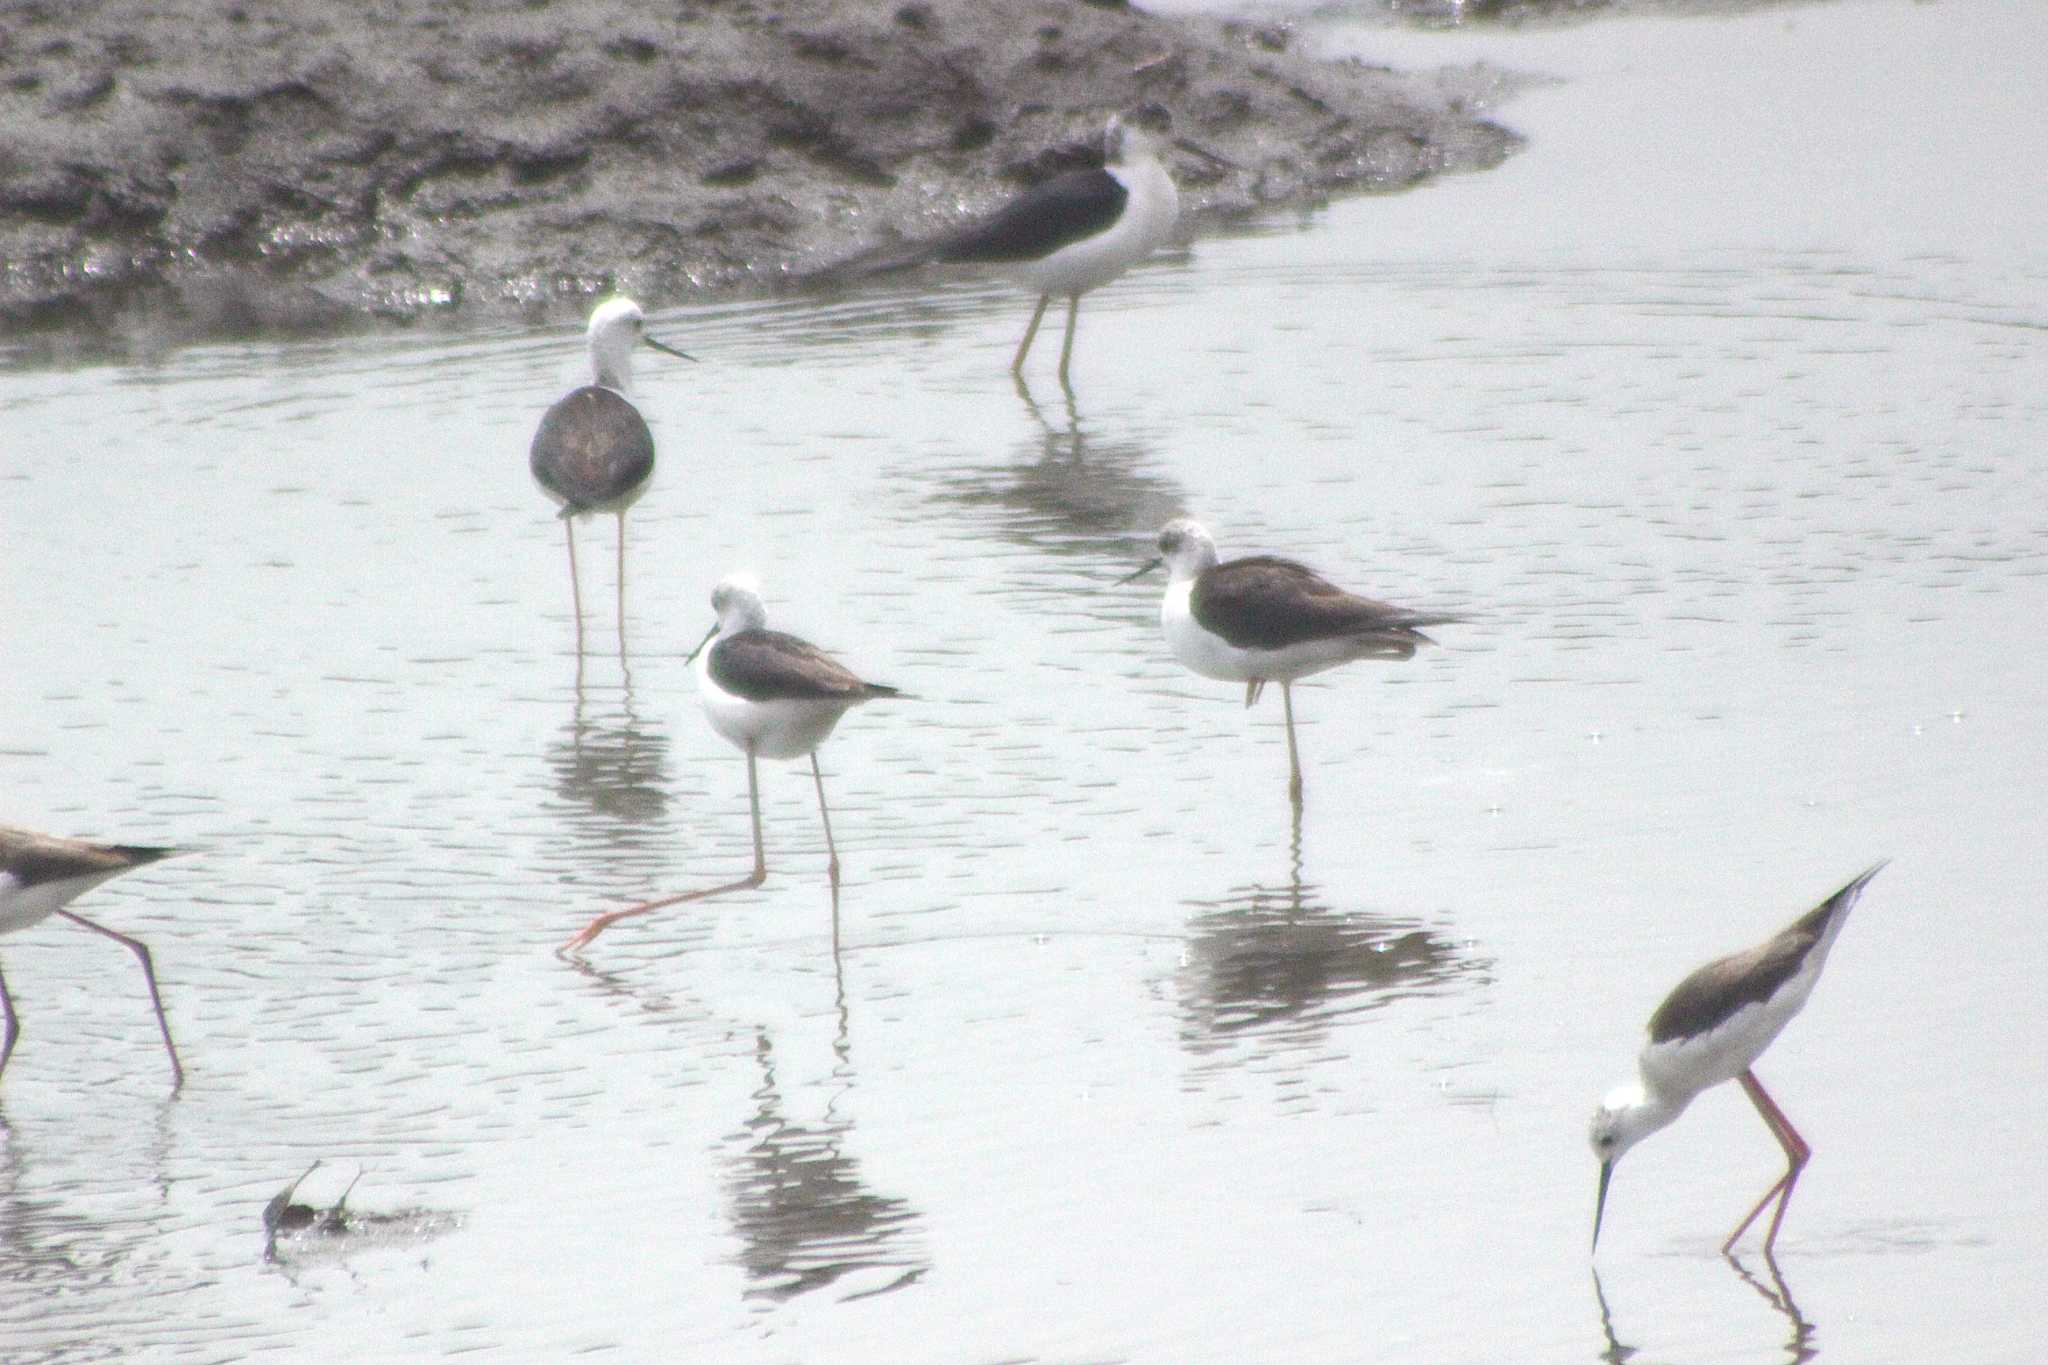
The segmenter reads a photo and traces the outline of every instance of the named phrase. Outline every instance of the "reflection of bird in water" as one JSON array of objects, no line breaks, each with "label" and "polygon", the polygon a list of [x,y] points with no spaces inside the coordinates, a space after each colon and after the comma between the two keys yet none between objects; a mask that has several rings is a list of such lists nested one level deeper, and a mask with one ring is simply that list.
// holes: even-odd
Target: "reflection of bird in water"
[{"label": "reflection of bird in water", "polygon": [[633,349],[640,343],[685,360],[691,358],[646,334],[642,309],[629,298],[613,298],[599,305],[591,314],[587,335],[593,382],[572,391],[548,408],[530,444],[529,469],[542,488],[559,506],[567,540],[579,655],[582,650],[583,622],[574,538],[574,518],[603,511],[615,512],[618,520],[617,592],[620,651],[624,656],[625,513],[645,491],[656,461],[649,427],[630,399]]},{"label": "reflection of bird in water", "polygon": [[1771,1307],[1785,1318],[1790,1326],[1790,1334],[1786,1341],[1787,1365],[1802,1365],[1819,1354],[1811,1342],[1816,1330],[1815,1325],[1804,1317],[1793,1298],[1775,1258],[1766,1253],[1763,1259],[1771,1281],[1768,1285],[1758,1279],[1731,1253],[1727,1258],[1740,1278],[1758,1292]]},{"label": "reflection of bird in water", "polygon": [[1620,1341],[1615,1333],[1611,1311],[1596,1267],[1592,1275],[1600,1316],[1601,1327],[1607,1348],[1600,1354],[1600,1359],[1608,1365],[1624,1365],[1638,1353],[1638,1348],[1626,1344]]},{"label": "reflection of bird in water", "polygon": [[[1785,1344],[1787,1365],[1803,1365],[1819,1354],[1811,1342],[1816,1329],[1813,1323],[1805,1318],[1794,1301],[1774,1258],[1766,1256],[1765,1263],[1770,1279],[1769,1285],[1757,1278],[1732,1254],[1727,1259],[1740,1278],[1790,1323],[1790,1334]],[[1594,1267],[1592,1275],[1606,1348],[1599,1358],[1608,1365],[1624,1365],[1640,1353],[1638,1348],[1622,1342],[1617,1337],[1610,1308],[1598,1270]]]},{"label": "reflection of bird in water", "polygon": [[618,691],[615,706],[593,706],[579,672],[571,721],[550,745],[546,755],[558,795],[603,821],[605,845],[631,844],[633,832],[650,829],[660,821],[667,808],[669,738],[666,729],[643,722],[636,711],[630,675]]},{"label": "reflection of bird in water", "polygon": [[1153,458],[1149,443],[1125,433],[1105,439],[1084,424],[1072,393],[1064,396],[1064,422],[1054,422],[1020,383],[1019,391],[1039,433],[1024,442],[1024,458],[993,465],[975,465],[941,474],[932,496],[938,505],[988,515],[1001,539],[1033,550],[1089,558],[1127,554],[1131,527],[1155,525],[1185,503],[1185,495],[1174,482],[1148,470]]},{"label": "reflection of bird in water", "polygon": [[1317,1034],[1339,1013],[1372,1008],[1439,988],[1481,964],[1460,952],[1450,940],[1415,921],[1372,914],[1339,912],[1321,899],[1320,888],[1302,877],[1300,820],[1297,815],[1293,831],[1290,880],[1282,886],[1251,885],[1234,890],[1189,921],[1187,967],[1182,976],[1184,1039],[1195,1050],[1210,1050],[1232,1036],[1251,1035],[1290,1041]]},{"label": "reflection of bird in water", "polygon": [[[863,1181],[857,1160],[844,1151],[853,1123],[828,1111],[822,1123],[804,1124],[786,1118],[771,1043],[765,1032],[758,1035],[756,1053],[763,1083],[754,1093],[757,1109],[740,1135],[728,1180],[734,1226],[743,1243],[742,1261],[755,1285],[748,1293],[783,1300],[832,1285],[850,1274],[862,1274],[866,1286],[850,1297],[870,1297],[915,1283],[930,1266],[916,1235],[917,1213],[904,1198],[875,1194]],[[851,1082],[842,1007],[835,1073],[842,1095]],[[866,1282],[875,1271],[894,1272],[880,1284]]]},{"label": "reflection of bird in water", "polygon": [[[53,1187],[47,1183],[51,1157],[64,1158],[66,1145],[77,1158],[75,1136],[67,1138],[61,1125],[34,1132],[2,1123],[7,1139],[0,1142],[0,1281],[14,1288],[8,1305],[0,1311],[0,1335],[30,1359],[30,1343],[12,1336],[17,1324],[34,1323],[36,1313],[50,1311],[33,1286],[47,1285],[55,1294],[75,1290],[82,1266],[118,1266],[135,1271],[134,1250],[99,1211],[80,1211],[75,1190],[60,1181]],[[137,1217],[128,1228],[160,1248],[163,1244],[155,1220]],[[59,1150],[37,1152],[35,1142],[56,1139]],[[96,1164],[105,1160],[106,1153],[92,1152]]]}]

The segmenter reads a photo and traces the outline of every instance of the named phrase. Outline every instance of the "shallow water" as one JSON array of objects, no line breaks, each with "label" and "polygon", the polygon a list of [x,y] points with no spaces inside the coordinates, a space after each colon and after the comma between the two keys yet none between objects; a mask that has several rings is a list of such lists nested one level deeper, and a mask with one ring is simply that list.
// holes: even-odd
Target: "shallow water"
[{"label": "shallow water", "polygon": [[[2031,1359],[2041,1330],[2012,1292],[2048,1274],[2038,1134],[2048,1121],[2037,860],[2048,733],[2048,519],[2038,452],[2048,432],[2042,10],[1980,3],[1866,4],[1484,36],[1325,28],[1323,40],[1403,65],[1487,61],[1565,75],[1502,110],[1533,142],[1500,171],[1207,238],[1109,288],[1084,311],[1071,403],[1036,357],[1027,399],[1002,374],[1027,306],[982,283],[662,313],[657,330],[706,362],[642,361],[640,393],[664,460],[629,524],[628,652],[615,639],[610,519],[582,532],[587,649],[578,660],[559,527],[523,469],[531,425],[581,361],[559,332],[190,350],[154,367],[13,371],[0,383],[6,819],[204,851],[112,883],[78,908],[151,943],[190,1080],[175,1099],[133,962],[113,944],[49,923],[0,946],[25,1029],[0,1098],[0,1344],[9,1360],[436,1357],[918,1361]],[[1620,1168],[1593,1281],[1585,1119],[1666,988],[1697,961],[1757,938],[1887,855],[1813,1002],[1759,1069],[1817,1151],[1779,1242],[1783,1285],[1714,1251],[1780,1159],[1738,1092],[1714,1092]],[[1473,613],[1411,664],[1349,666],[1298,688],[1307,813],[1290,822],[1278,706],[1184,674],[1158,639],[1156,580],[1114,587],[1175,512],[1397,602]],[[598,909],[740,875],[749,857],[743,763],[701,722],[684,665],[719,574],[747,564],[764,576],[772,619],[917,697],[857,711],[822,751],[846,882],[835,911],[804,767],[763,765],[769,883],[614,928],[576,969],[548,951]],[[417,1215],[431,1234],[265,1263],[263,1204],[318,1156],[301,1198],[376,1213]]]}]

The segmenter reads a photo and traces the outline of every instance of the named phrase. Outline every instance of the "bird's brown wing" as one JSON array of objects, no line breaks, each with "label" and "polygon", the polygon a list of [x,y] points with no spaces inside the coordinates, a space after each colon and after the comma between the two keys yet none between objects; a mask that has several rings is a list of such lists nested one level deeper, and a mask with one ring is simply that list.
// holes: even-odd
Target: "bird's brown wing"
[{"label": "bird's brown wing", "polygon": [[1253,556],[1223,563],[1199,577],[1189,603],[1197,622],[1236,648],[1273,649],[1318,640],[1377,634],[1415,644],[1430,643],[1419,627],[1457,620],[1449,615],[1418,613],[1344,591],[1298,562],[1271,556]]},{"label": "bird's brown wing", "polygon": [[896,689],[865,682],[822,651],[802,639],[776,631],[759,629],[744,631],[719,641],[713,648],[708,665],[711,677],[722,689],[751,701],[790,700],[837,700],[849,703],[896,694]]},{"label": "bird's brown wing", "polygon": [[656,459],[652,436],[643,418],[629,400],[611,389],[592,385],[576,389],[551,406],[544,416],[530,447],[530,467],[535,479],[565,503],[565,514],[621,498],[650,476]]}]

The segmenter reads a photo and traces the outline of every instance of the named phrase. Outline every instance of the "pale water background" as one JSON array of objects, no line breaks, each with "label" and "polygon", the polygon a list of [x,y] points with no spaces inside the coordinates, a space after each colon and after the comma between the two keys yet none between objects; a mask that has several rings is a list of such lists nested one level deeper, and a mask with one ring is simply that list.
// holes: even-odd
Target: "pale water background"
[{"label": "pale water background", "polygon": [[[612,634],[610,520],[583,536],[590,652],[578,670],[559,529],[524,469],[531,426],[582,365],[569,331],[189,349],[152,365],[13,370],[0,378],[1,816],[33,827],[206,849],[112,884],[77,907],[152,944],[190,1080],[175,1100],[132,958],[58,922],[0,944],[25,1031],[0,1093],[0,1355],[8,1360],[598,1358],[724,1361],[2026,1361],[2040,1358],[2048,1265],[2042,795],[2048,770],[2047,8],[2030,0],[1878,1],[1476,35],[1321,22],[1317,40],[1399,65],[1493,64],[1560,76],[1501,107],[1531,146],[1500,170],[1203,239],[1109,288],[1085,309],[1071,406],[1038,356],[1027,404],[1002,372],[1028,304],[994,283],[695,308],[656,320],[704,363],[641,362],[663,464],[632,520],[629,670]],[[1782,1159],[1738,1091],[1715,1092],[1621,1166],[1594,1285],[1587,1111],[1631,1066],[1643,1019],[1685,969],[1761,936],[1886,855],[1819,991],[1759,1070],[1816,1148],[1779,1247],[1789,1307],[1752,1255],[1747,1283],[1715,1248]],[[1410,665],[1348,667],[1298,689],[1308,808],[1291,831],[1279,710],[1181,672],[1157,635],[1157,581],[1113,587],[1176,512],[1209,519],[1228,552],[1279,550],[1394,601],[1475,614]],[[740,874],[749,855],[743,763],[702,722],[683,663],[719,574],[745,564],[763,575],[773,620],[920,698],[857,711],[823,751],[847,881],[835,930],[807,773],[764,764],[771,879],[762,889],[618,927],[574,970],[548,951],[597,909]],[[327,1203],[360,1165],[356,1208],[446,1214],[440,1234],[263,1262],[263,1202],[317,1156],[304,1196]]]}]

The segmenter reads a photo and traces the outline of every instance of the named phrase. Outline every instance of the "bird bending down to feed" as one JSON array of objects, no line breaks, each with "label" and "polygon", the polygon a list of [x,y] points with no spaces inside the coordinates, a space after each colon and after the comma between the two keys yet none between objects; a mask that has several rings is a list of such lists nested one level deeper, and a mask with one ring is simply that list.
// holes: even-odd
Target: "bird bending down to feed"
[{"label": "bird bending down to feed", "polygon": [[[173,1072],[174,1090],[182,1085],[183,1071],[169,1030],[148,948],[140,942],[63,908],[99,884],[132,869],[176,854],[172,848],[109,845],[53,836],[0,825],[0,936],[27,928],[54,914],[127,946],[140,960]],[[0,1013],[4,1013],[5,1039],[0,1045],[0,1072],[4,1072],[21,1029],[4,981],[0,976]]]},{"label": "bird bending down to feed", "polygon": [[1068,315],[1057,377],[1067,383],[1080,296],[1109,282],[1169,240],[1179,217],[1179,196],[1153,135],[1112,115],[1103,134],[1104,165],[1067,171],[1028,189],[988,217],[939,240],[908,260],[1002,266],[1040,297],[1010,367],[1012,375],[1020,374],[1048,306],[1056,295],[1068,299]]},{"label": "bird bending down to feed", "polygon": [[1639,1141],[1675,1121],[1697,1095],[1728,1080],[1738,1080],[1788,1159],[1787,1169],[1722,1244],[1724,1255],[1775,1198],[1777,1205],[1764,1240],[1764,1254],[1769,1258],[1793,1188],[1812,1150],[1754,1076],[1753,1064],[1808,999],[1850,911],[1871,879],[1887,864],[1882,861],[1861,874],[1814,909],[1755,947],[1712,961],[1683,979],[1649,1019],[1649,1040],[1639,1057],[1640,1080],[1616,1088],[1603,1099],[1592,1120],[1590,1138],[1600,1165],[1593,1243],[1596,1248],[1612,1173],[1620,1158]]},{"label": "bird bending down to feed", "polygon": [[836,890],[840,872],[816,750],[849,709],[866,701],[903,695],[894,688],[866,682],[805,640],[766,628],[766,614],[758,585],[751,575],[736,572],[722,580],[713,591],[712,605],[718,619],[688,660],[695,670],[705,713],[715,731],[746,754],[754,854],[753,873],[735,883],[655,900],[599,916],[561,947],[565,953],[583,947],[617,921],[685,901],[759,885],[767,877],[756,760],[810,758],[827,846],[829,879]]},{"label": "bird bending down to feed", "polygon": [[1354,660],[1405,660],[1433,641],[1421,628],[1460,621],[1455,615],[1416,612],[1345,592],[1296,561],[1260,555],[1219,562],[1214,540],[1204,526],[1185,518],[1169,522],[1158,535],[1159,556],[1120,581],[1129,582],[1164,564],[1170,574],[1160,610],[1163,631],[1176,657],[1193,672],[1208,678],[1247,683],[1245,706],[1254,704],[1267,681],[1281,684],[1290,763],[1289,797],[1299,805],[1303,789],[1290,689],[1293,681]]},{"label": "bird bending down to feed", "polygon": [[529,461],[532,475],[559,507],[566,534],[579,643],[583,624],[573,528],[574,518],[607,510],[618,517],[617,586],[620,637],[624,640],[625,511],[644,493],[656,460],[650,428],[629,398],[634,347],[643,344],[686,361],[694,358],[647,335],[641,307],[629,298],[613,298],[599,305],[591,315],[586,336],[594,380],[559,399],[545,413],[531,443]]}]

